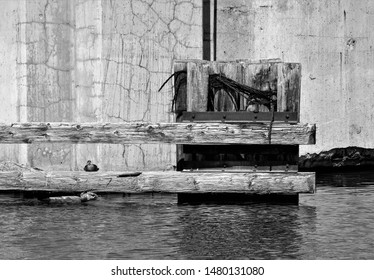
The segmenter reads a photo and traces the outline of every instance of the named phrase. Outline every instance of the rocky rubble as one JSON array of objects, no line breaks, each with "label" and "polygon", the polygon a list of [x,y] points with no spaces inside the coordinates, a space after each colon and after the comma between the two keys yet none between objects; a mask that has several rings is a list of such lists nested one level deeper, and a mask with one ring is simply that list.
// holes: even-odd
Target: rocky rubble
[{"label": "rocky rubble", "polygon": [[357,147],[349,147],[345,148],[335,148],[328,151],[324,151],[318,154],[307,154],[299,157],[299,169],[303,170],[316,169],[320,170],[339,169],[363,169],[367,168],[374,167],[374,149],[369,149]]}]

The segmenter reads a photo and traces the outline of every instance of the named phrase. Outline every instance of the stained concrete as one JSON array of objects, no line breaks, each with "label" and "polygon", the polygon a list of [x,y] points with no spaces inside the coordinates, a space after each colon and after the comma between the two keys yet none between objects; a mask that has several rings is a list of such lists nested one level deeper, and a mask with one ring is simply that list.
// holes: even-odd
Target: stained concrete
[{"label": "stained concrete", "polygon": [[[0,17],[0,120],[4,122],[27,121],[57,121],[118,122],[132,120],[171,121],[173,117],[170,108],[172,89],[170,84],[161,93],[156,90],[171,73],[173,59],[202,59],[202,1],[197,0],[129,1],[111,0],[2,0],[1,4]],[[374,35],[371,29],[374,24],[374,3],[369,0],[323,0],[317,1],[277,0],[219,0],[218,5],[217,60],[276,58],[302,63],[301,122],[317,123],[317,144],[300,148],[301,155],[350,146],[372,148],[374,143],[373,95]],[[38,146],[2,145],[0,149],[0,159],[11,159],[18,162],[42,166],[46,168],[75,170],[83,167],[87,159],[91,159],[107,170],[125,169],[166,169],[175,163],[175,148],[170,145],[75,145],[60,146],[43,144]]]},{"label": "stained concrete", "polygon": [[[150,1],[146,0],[125,1],[117,0],[2,0],[1,5],[1,34],[0,51],[2,66],[0,101],[4,101],[0,107],[0,117],[2,122],[30,121],[105,122],[142,121],[172,121],[175,115],[171,112],[172,84],[168,85],[161,93],[157,89],[172,72],[174,59],[202,59],[202,3],[198,0],[183,1],[177,0]],[[151,170],[170,169],[175,162],[175,145],[61,145],[39,144],[26,146],[20,151],[18,146],[0,146],[0,160],[8,160],[11,154],[14,161],[46,169],[69,170],[81,170],[88,158],[99,164],[101,170]]]},{"label": "stained concrete", "polygon": [[[22,4],[18,1],[3,2],[2,0],[0,10],[0,84],[0,122],[6,123],[20,121],[20,101],[18,93],[19,91],[19,85],[23,85],[22,74],[17,72],[17,65],[19,40],[21,40],[18,26],[18,22],[22,20],[21,16]],[[17,145],[5,144],[0,146],[0,159],[7,160],[18,162],[20,158],[20,154],[24,145]]]},{"label": "stained concrete", "polygon": [[374,24],[374,1],[337,0],[301,1],[293,0],[219,0],[218,5],[218,27],[217,60],[247,58],[253,59],[270,58],[279,58],[288,62],[300,62],[302,66],[301,111],[301,122],[317,123],[317,133],[316,146],[301,146],[300,154],[315,153],[334,148],[353,146],[372,148],[374,144],[374,96],[373,92],[374,78],[374,34],[371,29]]}]

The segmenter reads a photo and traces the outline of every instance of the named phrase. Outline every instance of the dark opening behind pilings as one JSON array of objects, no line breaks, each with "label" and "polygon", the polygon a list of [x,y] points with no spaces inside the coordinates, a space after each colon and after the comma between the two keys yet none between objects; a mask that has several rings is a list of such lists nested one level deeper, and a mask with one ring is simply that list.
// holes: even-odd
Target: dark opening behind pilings
[{"label": "dark opening behind pilings", "polygon": [[[282,204],[290,204],[297,205],[299,201],[299,194],[265,194],[261,195],[257,194],[227,193],[179,193],[177,196],[177,201],[179,205],[217,204],[246,204],[259,203]],[[0,194],[12,195],[14,198],[29,199],[44,199],[48,197],[64,196],[75,195],[79,196],[81,192],[65,191],[38,191],[16,190],[1,190]],[[104,196],[104,197],[112,195],[126,197],[142,195],[151,195],[152,197],[156,194],[164,195],[167,193],[137,193],[133,194],[125,193],[95,192],[100,196]]]},{"label": "dark opening behind pilings", "polygon": [[182,194],[178,194],[178,204],[188,204],[192,205],[201,204],[235,204],[258,203],[286,204],[298,204],[299,200],[299,194],[254,194],[232,193],[184,193]]}]

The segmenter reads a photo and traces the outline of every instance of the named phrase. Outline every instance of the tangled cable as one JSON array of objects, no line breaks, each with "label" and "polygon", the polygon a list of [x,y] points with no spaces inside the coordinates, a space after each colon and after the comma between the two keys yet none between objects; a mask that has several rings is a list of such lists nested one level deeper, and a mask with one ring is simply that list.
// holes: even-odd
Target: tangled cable
[{"label": "tangled cable", "polygon": [[[276,110],[276,91],[269,90],[267,91],[262,91],[246,85],[244,85],[233,80],[220,73],[220,74],[209,74],[208,98],[207,111],[215,111],[214,104],[215,97],[218,92],[223,92],[229,97],[236,111],[240,111],[240,97],[243,97],[246,101],[246,105],[245,109],[247,112],[249,105],[262,105],[268,108],[268,109],[272,114],[270,122],[268,135],[269,145],[271,142],[271,135],[272,125],[274,121],[274,113]],[[172,111],[176,112],[176,102],[180,92],[180,88],[183,83],[187,83],[187,71],[183,70],[174,73],[163,83],[159,90],[160,91],[171,78],[175,77],[176,81],[183,74],[186,76],[180,78],[178,84],[177,82],[172,101]]]}]

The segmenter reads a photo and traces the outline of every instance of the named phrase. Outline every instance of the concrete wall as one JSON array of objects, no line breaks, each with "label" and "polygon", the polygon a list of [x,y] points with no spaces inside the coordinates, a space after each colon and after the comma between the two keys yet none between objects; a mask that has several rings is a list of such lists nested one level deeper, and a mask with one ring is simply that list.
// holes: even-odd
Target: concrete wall
[{"label": "concrete wall", "polygon": [[[0,122],[28,121],[107,122],[118,122],[134,120],[145,121],[171,121],[174,116],[171,112],[172,88],[170,83],[162,92],[158,92],[158,88],[173,71],[173,60],[189,58],[198,59],[202,58],[202,3],[198,0],[183,1],[179,0],[147,1],[95,0],[2,0],[0,12],[1,19],[0,26],[1,35],[0,48],[1,73],[0,78]],[[75,170],[82,169],[88,159],[95,161],[102,170],[166,169],[175,163],[175,145],[86,145],[35,144],[31,145],[0,145],[0,160],[10,160],[48,169]]]},{"label": "concrete wall", "polygon": [[366,148],[374,148],[374,49],[374,33],[372,29],[374,25],[374,2],[369,0],[324,0],[312,1],[290,0],[219,0],[218,5],[218,17],[217,59],[221,60],[243,58],[280,58],[287,62],[298,62],[302,63],[301,122],[317,123],[317,144],[313,146],[301,146],[301,154],[326,150],[337,147],[358,146]]},{"label": "concrete wall", "polygon": [[[20,35],[18,22],[22,20],[21,15],[23,15],[21,1],[1,1],[0,4],[0,60],[0,122],[8,123],[11,122],[19,121],[20,112],[19,99],[19,92],[18,85],[23,82],[17,78],[22,74],[17,72],[18,47],[20,39]],[[16,162],[20,160],[20,154],[24,154],[21,149],[26,145],[12,145],[4,144],[0,146],[0,160],[5,159]]]},{"label": "concrete wall", "polygon": [[[159,1],[137,0],[1,0],[0,5],[0,122],[31,121],[56,121],[119,122],[129,120],[156,121],[171,121],[174,115],[170,113],[172,91],[171,84],[161,92],[156,91],[162,83],[172,72],[172,59],[202,58],[202,0],[167,0]],[[217,60],[280,58],[286,62],[302,62],[301,122],[317,123],[317,145],[301,147],[301,154],[326,150],[337,147],[358,146],[372,149],[374,144],[373,115],[374,95],[373,54],[374,34],[371,30],[374,25],[374,2],[367,0],[322,0],[316,1],[282,0],[219,0],[218,5],[218,15]],[[80,170],[88,158],[92,159],[104,170],[164,169],[175,163],[175,145],[55,145],[42,144],[38,145],[0,145],[0,160],[10,160],[49,169]]]}]

